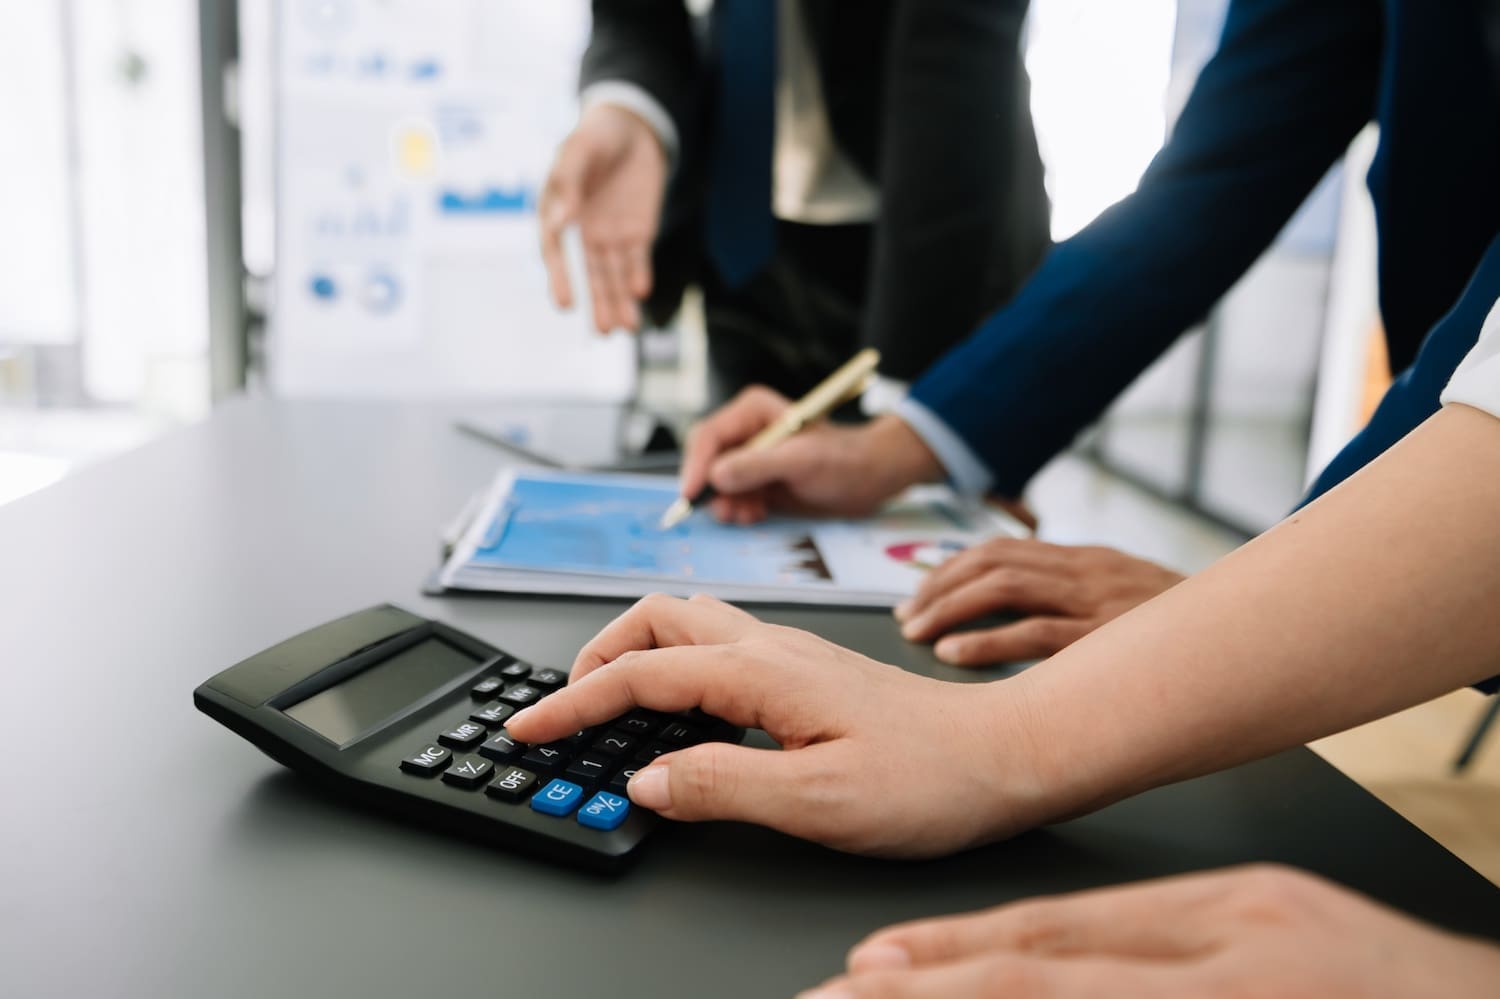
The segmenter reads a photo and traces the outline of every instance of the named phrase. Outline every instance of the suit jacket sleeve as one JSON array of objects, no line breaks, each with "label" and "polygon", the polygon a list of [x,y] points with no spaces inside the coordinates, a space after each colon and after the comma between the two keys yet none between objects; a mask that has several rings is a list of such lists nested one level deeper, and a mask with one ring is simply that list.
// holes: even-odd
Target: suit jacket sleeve
[{"label": "suit jacket sleeve", "polygon": [[1072,239],[1056,247],[1018,296],[913,386],[912,397],[957,433],[992,471],[995,490],[1016,496],[1035,472],[1061,450],[1190,325],[1201,318],[1264,249],[1374,111],[1381,52],[1381,11],[1371,0],[1234,0],[1229,11],[1219,51],[1204,69],[1168,143],[1150,165],[1137,190]]},{"label": "suit jacket sleeve", "polygon": [[[1020,55],[1020,36],[1027,0],[898,0],[892,5],[884,77],[883,124],[878,152],[882,209],[874,230],[873,256],[863,330],[866,343],[882,350],[882,373],[906,380],[916,377],[931,354],[931,336],[954,344],[996,303],[995,287],[1014,288],[1040,257],[1048,242],[1047,214]],[[996,281],[995,274],[1013,274],[1009,281]]]},{"label": "suit jacket sleeve", "polygon": [[594,0],[592,28],[581,66],[580,88],[607,81],[627,82],[640,87],[668,111],[680,135],[686,129],[697,81],[698,59],[690,15],[683,0]]}]

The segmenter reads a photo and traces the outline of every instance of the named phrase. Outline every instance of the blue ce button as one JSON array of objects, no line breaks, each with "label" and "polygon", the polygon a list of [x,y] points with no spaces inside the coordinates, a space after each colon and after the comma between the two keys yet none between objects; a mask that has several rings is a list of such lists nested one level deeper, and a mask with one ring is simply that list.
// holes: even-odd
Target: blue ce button
[{"label": "blue ce button", "polygon": [[549,815],[563,817],[573,812],[583,795],[583,788],[570,782],[554,779],[535,795],[531,799],[530,804],[533,810]]}]

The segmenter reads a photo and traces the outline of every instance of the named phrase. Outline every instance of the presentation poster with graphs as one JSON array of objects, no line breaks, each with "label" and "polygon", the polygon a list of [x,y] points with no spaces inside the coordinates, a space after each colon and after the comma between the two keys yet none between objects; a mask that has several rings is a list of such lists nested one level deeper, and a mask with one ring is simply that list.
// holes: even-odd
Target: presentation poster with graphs
[{"label": "presentation poster with graphs", "polygon": [[550,303],[535,223],[538,194],[557,145],[575,123],[578,64],[588,34],[588,0],[279,0],[276,31],[277,260],[267,361],[272,386],[282,394],[491,399],[541,397],[624,400],[634,385],[634,345],[625,334],[603,338],[593,332],[586,311],[558,312]]}]

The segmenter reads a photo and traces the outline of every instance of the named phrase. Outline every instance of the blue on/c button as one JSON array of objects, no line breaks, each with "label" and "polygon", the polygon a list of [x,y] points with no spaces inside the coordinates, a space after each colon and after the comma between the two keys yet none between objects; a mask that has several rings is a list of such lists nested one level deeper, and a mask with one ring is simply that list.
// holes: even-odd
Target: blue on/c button
[{"label": "blue on/c button", "polygon": [[566,781],[554,779],[531,798],[530,804],[533,810],[546,814],[561,817],[570,814],[577,806],[584,790],[579,786]]},{"label": "blue on/c button", "polygon": [[620,796],[604,792],[598,792],[580,810],[577,817],[578,822],[583,826],[606,831],[615,829],[623,822],[627,815],[630,807],[628,800]]}]

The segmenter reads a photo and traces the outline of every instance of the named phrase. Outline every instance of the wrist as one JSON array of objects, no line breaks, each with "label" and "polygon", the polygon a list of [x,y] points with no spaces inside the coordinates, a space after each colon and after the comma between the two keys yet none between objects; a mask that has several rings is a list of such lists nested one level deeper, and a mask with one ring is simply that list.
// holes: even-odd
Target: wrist
[{"label": "wrist", "polygon": [[865,430],[866,467],[870,468],[885,485],[885,495],[892,496],[913,484],[942,482],[946,478],[943,466],[924,440],[902,419],[891,412],[870,421]]},{"label": "wrist", "polygon": [[1006,838],[1059,819],[1078,810],[1069,791],[1066,769],[1056,757],[1056,739],[1048,736],[1048,715],[1034,684],[1024,682],[1027,674],[1023,674],[984,685],[980,696],[969,700],[980,723],[983,740],[978,758],[987,761],[986,820],[993,839]]},{"label": "wrist", "polygon": [[646,143],[662,157],[663,164],[668,161],[671,152],[664,138],[647,118],[632,107],[606,99],[586,105],[580,117],[580,127],[597,127],[620,136],[622,141],[621,149],[636,143]]}]

